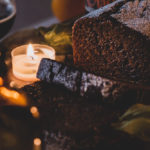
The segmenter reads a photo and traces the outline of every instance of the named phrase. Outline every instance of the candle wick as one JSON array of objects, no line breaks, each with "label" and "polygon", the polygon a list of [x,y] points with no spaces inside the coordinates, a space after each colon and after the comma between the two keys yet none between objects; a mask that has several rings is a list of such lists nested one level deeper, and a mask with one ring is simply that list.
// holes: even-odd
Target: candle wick
[{"label": "candle wick", "polygon": [[31,56],[31,59],[34,60],[34,58],[35,57]]}]

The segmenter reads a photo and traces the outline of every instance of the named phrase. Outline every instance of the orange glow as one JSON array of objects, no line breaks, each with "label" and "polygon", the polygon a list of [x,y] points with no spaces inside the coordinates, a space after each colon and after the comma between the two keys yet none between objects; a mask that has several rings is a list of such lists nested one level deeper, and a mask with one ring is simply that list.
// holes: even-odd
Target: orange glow
[{"label": "orange glow", "polygon": [[3,84],[3,80],[1,76],[0,78],[0,86],[4,85]]},{"label": "orange glow", "polygon": [[35,146],[40,146],[41,144],[42,143],[40,138],[35,138],[33,142]]},{"label": "orange glow", "polygon": [[40,115],[37,107],[33,106],[30,108],[30,111],[33,117],[35,118],[39,118]]},{"label": "orange glow", "polygon": [[12,105],[23,106],[27,106],[27,101],[24,95],[21,94],[16,91],[7,89],[6,87],[0,87],[0,96],[5,100],[7,105]]}]

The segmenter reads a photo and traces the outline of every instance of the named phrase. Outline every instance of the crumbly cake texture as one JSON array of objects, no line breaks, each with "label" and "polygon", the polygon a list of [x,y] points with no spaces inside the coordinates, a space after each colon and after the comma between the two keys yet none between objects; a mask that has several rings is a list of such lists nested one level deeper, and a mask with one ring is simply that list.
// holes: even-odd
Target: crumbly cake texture
[{"label": "crumbly cake texture", "polygon": [[112,123],[116,122],[118,118],[126,109],[120,106],[116,107],[111,107],[107,105],[101,105],[98,101],[94,101],[94,98],[89,99],[79,96],[75,93],[70,91],[63,87],[59,85],[54,85],[44,81],[41,81],[30,85],[25,86],[22,90],[32,99],[33,103],[37,105],[39,109],[40,115],[40,120],[39,120],[42,133],[43,133],[42,141],[43,145],[43,150],[52,150],[50,149],[59,150],[88,150],[109,149],[113,148],[118,150],[123,149],[123,150],[130,149],[144,149],[144,143],[134,137],[120,131],[115,130],[111,127]]},{"label": "crumbly cake texture", "polygon": [[[74,61],[75,65],[84,70],[95,74],[103,76],[110,79],[118,80],[128,82],[132,82],[146,85],[150,85],[150,40],[146,34],[149,34],[149,30],[148,26],[145,26],[145,22],[149,22],[148,16],[149,10],[149,1],[144,0],[139,2],[132,0],[126,1],[122,0],[118,0],[106,6],[95,11],[90,13],[76,21],[73,27],[73,49]],[[135,9],[131,9],[130,15],[125,15],[128,14],[128,7],[132,8],[136,5],[137,6]],[[138,15],[138,13],[141,9],[141,7],[144,8]],[[134,21],[132,20],[138,20],[138,24]],[[144,26],[142,30],[140,26]]]}]

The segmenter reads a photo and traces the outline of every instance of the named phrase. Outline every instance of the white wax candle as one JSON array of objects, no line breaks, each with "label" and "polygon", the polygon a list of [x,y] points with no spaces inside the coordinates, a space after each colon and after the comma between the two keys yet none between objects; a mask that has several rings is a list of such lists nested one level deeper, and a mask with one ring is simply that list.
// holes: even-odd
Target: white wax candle
[{"label": "white wax candle", "polygon": [[40,62],[42,58],[49,58],[54,60],[55,58],[55,50],[52,48],[48,46],[37,44],[33,44],[34,50],[35,51],[30,53],[34,56],[27,55],[27,45],[25,45],[18,47],[13,50],[12,51],[12,70],[15,77],[22,80],[27,81],[35,81],[37,80],[36,75]]}]

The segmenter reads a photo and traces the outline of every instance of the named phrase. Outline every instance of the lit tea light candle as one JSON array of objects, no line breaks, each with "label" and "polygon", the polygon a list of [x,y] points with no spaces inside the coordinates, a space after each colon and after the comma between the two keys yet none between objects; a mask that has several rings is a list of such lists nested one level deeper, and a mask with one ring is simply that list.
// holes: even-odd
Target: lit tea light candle
[{"label": "lit tea light candle", "polygon": [[12,58],[12,71],[14,76],[19,79],[25,81],[35,81],[37,80],[36,75],[41,59],[45,58],[49,58],[53,60],[55,60],[55,50],[53,48],[46,45],[36,44],[28,44],[30,45],[26,45],[20,46],[12,50],[11,54]]}]

